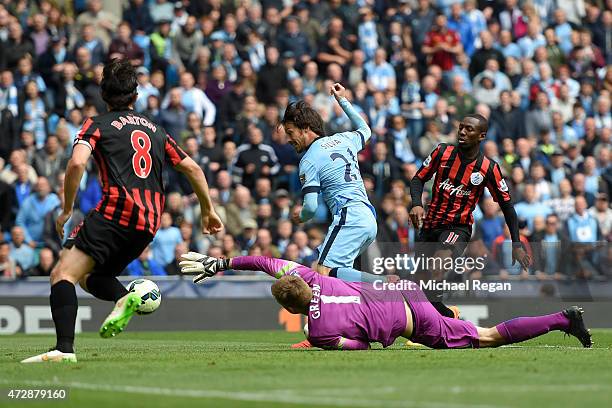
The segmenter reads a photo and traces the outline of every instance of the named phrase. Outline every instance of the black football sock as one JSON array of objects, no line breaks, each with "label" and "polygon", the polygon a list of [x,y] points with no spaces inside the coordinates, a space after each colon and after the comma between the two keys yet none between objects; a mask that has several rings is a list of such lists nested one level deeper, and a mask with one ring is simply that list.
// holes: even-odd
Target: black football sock
[{"label": "black football sock", "polygon": [[430,302],[434,307],[442,316],[450,318],[454,318],[455,315],[453,311],[441,302],[439,301],[432,301],[434,302]]},{"label": "black football sock", "polygon": [[117,302],[119,299],[128,294],[128,290],[122,285],[116,277],[115,277],[94,273],[89,275],[86,281],[86,285],[89,292],[98,299],[109,301]]},{"label": "black football sock", "polygon": [[65,353],[73,353],[75,330],[75,326],[78,304],[75,287],[72,283],[66,280],[62,280],[51,286],[50,304],[53,320],[55,325],[57,341],[56,344],[56,349]]},{"label": "black football sock", "polygon": [[[455,315],[453,311],[445,305],[442,301],[444,295],[444,291],[434,290],[426,290],[425,293],[429,301],[434,307],[438,312],[442,316],[450,318],[454,318]],[[423,281],[419,281],[422,283]]]}]

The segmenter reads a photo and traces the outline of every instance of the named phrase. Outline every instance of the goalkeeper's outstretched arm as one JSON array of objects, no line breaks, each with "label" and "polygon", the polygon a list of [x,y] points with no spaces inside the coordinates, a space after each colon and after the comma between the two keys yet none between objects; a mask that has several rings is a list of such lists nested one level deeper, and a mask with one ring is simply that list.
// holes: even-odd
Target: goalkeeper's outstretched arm
[{"label": "goalkeeper's outstretched arm", "polygon": [[262,271],[269,275],[278,279],[288,274],[298,275],[309,283],[317,273],[308,267],[290,261],[262,256],[241,256],[228,259],[218,259],[194,252],[190,252],[181,256],[180,266],[182,274],[196,274],[193,280],[196,283],[202,283],[206,278],[210,278],[220,271],[231,269],[235,270]]},{"label": "goalkeeper's outstretched arm", "polygon": [[290,261],[262,256],[240,256],[229,259],[229,268],[236,270],[242,270],[261,271],[277,279],[279,279],[292,271],[298,268],[315,272],[304,266],[291,261]]},{"label": "goalkeeper's outstretched arm", "polygon": [[[182,274],[197,274],[193,279],[194,283],[203,283],[204,280],[213,276],[220,271],[231,269],[236,270],[257,271],[261,271],[277,279],[287,275],[297,275],[301,277],[309,284],[318,273],[310,268],[292,261],[285,260],[263,256],[240,256],[228,259],[218,259],[194,252],[189,252],[181,256],[180,266]],[[348,268],[334,268],[353,272],[354,279],[348,279],[349,281],[358,282],[372,282],[377,281],[392,282],[396,280],[398,276],[392,275],[384,276],[371,274]]]}]

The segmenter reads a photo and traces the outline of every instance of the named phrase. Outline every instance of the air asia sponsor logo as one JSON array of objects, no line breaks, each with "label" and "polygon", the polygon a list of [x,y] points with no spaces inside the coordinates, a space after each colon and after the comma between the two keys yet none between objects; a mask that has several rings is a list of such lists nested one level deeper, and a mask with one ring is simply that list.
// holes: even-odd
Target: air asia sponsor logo
[{"label": "air asia sponsor logo", "polygon": [[117,119],[119,120],[115,120],[110,124],[117,129],[120,130],[126,125],[130,124],[131,125],[143,126],[149,129],[154,132],[156,131],[156,126],[147,120],[147,119],[135,116],[127,115],[125,116],[121,116]]},{"label": "air asia sponsor logo", "polygon": [[468,196],[471,194],[471,190],[464,189],[464,186],[460,184],[459,186],[455,186],[449,181],[451,180],[447,178],[445,181],[440,184],[440,188],[443,190],[448,191],[451,196],[454,194],[459,197]]},{"label": "air asia sponsor logo", "polygon": [[310,317],[313,319],[318,319],[320,316],[320,299],[321,289],[319,285],[317,284],[313,284],[312,289],[312,297],[309,309],[310,313]]}]

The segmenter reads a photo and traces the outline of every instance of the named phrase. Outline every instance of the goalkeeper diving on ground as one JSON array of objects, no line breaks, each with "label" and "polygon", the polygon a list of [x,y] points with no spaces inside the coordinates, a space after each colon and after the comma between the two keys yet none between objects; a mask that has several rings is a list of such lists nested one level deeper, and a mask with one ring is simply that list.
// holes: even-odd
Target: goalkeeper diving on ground
[{"label": "goalkeeper diving on ground", "polygon": [[308,339],[313,346],[325,349],[354,350],[368,349],[371,342],[379,342],[385,347],[391,346],[398,337],[404,337],[426,346],[437,349],[493,347],[520,342],[540,336],[554,330],[562,331],[577,338],[586,349],[592,347],[591,333],[586,329],[582,316],[582,309],[575,306],[556,313],[542,316],[516,318],[488,328],[478,327],[471,322],[444,317],[433,307],[416,283],[408,283],[409,290],[377,290],[377,286],[367,282],[346,282],[336,278],[320,275],[312,269],[294,262],[260,256],[241,256],[229,259],[219,259],[192,252],[181,256],[180,266],[182,274],[195,274],[194,282],[200,284],[220,271],[231,269],[237,270],[262,271],[278,279],[272,286],[272,293],[278,303],[291,313],[307,315],[309,328]]}]

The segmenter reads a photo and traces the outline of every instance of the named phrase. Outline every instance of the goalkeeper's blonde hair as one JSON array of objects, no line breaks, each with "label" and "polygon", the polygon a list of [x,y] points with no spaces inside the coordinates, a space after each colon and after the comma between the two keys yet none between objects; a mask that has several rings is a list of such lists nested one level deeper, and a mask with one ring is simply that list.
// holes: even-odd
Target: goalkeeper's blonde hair
[{"label": "goalkeeper's blonde hair", "polygon": [[312,291],[305,281],[300,276],[287,275],[289,276],[283,276],[272,285],[271,290],[273,295],[279,304],[286,308],[291,308],[297,310],[302,310],[307,308],[312,296]]}]

